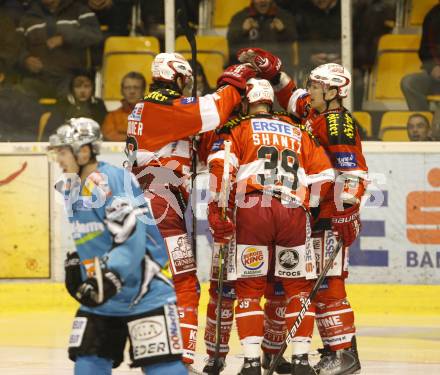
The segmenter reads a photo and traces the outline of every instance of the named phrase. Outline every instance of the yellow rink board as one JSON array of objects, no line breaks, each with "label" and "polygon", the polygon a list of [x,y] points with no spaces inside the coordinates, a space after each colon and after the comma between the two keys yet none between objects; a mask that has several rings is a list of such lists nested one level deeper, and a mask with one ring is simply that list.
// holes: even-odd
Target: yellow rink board
[{"label": "yellow rink board", "polygon": [[49,200],[48,167],[47,157],[43,155],[28,155],[8,156],[2,155],[0,166],[0,256],[1,261],[0,278],[50,278],[49,226]]},{"label": "yellow rink board", "polygon": [[[426,363],[440,363],[440,286],[374,285],[348,285],[349,297],[356,314],[356,324],[362,333],[358,338],[359,348],[364,360],[413,362]],[[78,305],[66,292],[62,283],[1,283],[0,288],[0,323],[2,333],[0,337],[0,346],[62,348],[66,347],[72,318]],[[198,342],[198,353],[204,353],[203,335],[206,307],[208,301],[207,284],[203,284],[199,311],[201,331]],[[231,354],[237,354],[241,351],[236,332],[231,335]],[[319,338],[315,336],[313,342],[315,349],[319,344]],[[368,334],[370,328],[377,331]],[[422,332],[418,335],[418,329]]]}]

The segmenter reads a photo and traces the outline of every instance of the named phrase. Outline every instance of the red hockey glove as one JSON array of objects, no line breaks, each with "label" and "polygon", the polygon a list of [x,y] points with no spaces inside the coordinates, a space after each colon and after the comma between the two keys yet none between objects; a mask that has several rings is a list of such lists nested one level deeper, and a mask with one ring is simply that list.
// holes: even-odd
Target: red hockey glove
[{"label": "red hockey glove", "polygon": [[231,85],[235,87],[240,90],[246,90],[246,84],[247,80],[256,76],[256,72],[255,71],[250,64],[237,64],[239,65],[234,65],[227,67],[217,81],[217,88],[227,84]]},{"label": "red hockey glove", "polygon": [[354,205],[341,212],[337,212],[332,218],[331,222],[332,226],[332,231],[336,233],[337,237],[342,240],[344,246],[350,246],[354,242],[357,237],[359,233],[361,228],[361,224],[359,210],[359,205]]},{"label": "red hockey glove", "polygon": [[[294,115],[295,115],[300,119],[306,119],[308,116],[311,108],[311,104],[310,95],[306,90],[298,88],[293,92],[290,100],[292,103],[292,110],[293,108],[295,112]],[[291,101],[294,100],[294,102]]]},{"label": "red hockey glove", "polygon": [[232,237],[236,227],[228,215],[225,221],[222,217],[221,207],[219,207],[217,202],[214,201],[208,204],[208,220],[213,237],[215,243],[228,243]]},{"label": "red hockey glove", "polygon": [[244,48],[237,51],[237,56],[238,60],[242,63],[249,63],[256,68],[259,73],[258,76],[264,79],[271,80],[280,72],[282,65],[281,60],[276,56],[265,50],[258,48]]}]

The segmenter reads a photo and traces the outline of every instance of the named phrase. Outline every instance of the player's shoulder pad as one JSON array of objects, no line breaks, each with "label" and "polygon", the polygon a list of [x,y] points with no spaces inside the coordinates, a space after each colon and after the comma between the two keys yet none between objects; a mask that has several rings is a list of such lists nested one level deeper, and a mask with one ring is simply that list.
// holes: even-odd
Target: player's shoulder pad
[{"label": "player's shoulder pad", "polygon": [[317,146],[320,146],[320,143],[317,137],[310,131],[306,125],[298,123],[294,124],[299,127],[300,130],[308,135],[314,142]]},{"label": "player's shoulder pad", "polygon": [[345,109],[338,111],[330,111],[324,115],[326,123],[327,130],[329,143],[331,145],[356,145],[356,135],[357,129],[355,121],[351,113]]},{"label": "player's shoulder pad", "polygon": [[232,117],[221,127],[216,130],[217,135],[218,134],[230,134],[232,129],[238,126],[241,122],[252,118],[256,116],[252,115],[238,115],[233,117]]},{"label": "player's shoulder pad", "polygon": [[300,120],[295,116],[287,112],[283,111],[278,111],[273,113],[275,114],[273,115],[279,116],[282,120],[283,116],[284,118],[288,118],[290,120],[291,124],[299,128],[302,132],[307,133],[308,136],[319,146],[320,144],[317,138],[313,134],[307,126],[303,124],[301,124]]},{"label": "player's shoulder pad", "polygon": [[144,99],[145,102],[150,102],[158,104],[161,104],[172,105],[174,99],[180,98],[181,94],[173,90],[167,89],[158,89],[160,90],[156,90],[152,91],[145,96]]}]

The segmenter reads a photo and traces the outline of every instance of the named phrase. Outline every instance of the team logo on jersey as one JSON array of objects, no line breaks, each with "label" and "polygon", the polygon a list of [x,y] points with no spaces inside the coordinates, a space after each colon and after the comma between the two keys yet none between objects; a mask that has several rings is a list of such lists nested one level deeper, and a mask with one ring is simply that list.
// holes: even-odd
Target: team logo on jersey
[{"label": "team logo on jersey", "polygon": [[190,104],[195,103],[197,99],[195,98],[197,97],[184,97],[186,98],[182,98],[180,101],[181,104]]},{"label": "team logo on jersey", "polygon": [[356,155],[355,153],[343,152],[337,152],[335,153],[334,154],[336,167],[340,169],[350,169],[355,168],[358,166],[357,162]]},{"label": "team logo on jersey", "polygon": [[224,139],[219,139],[214,142],[213,142],[212,146],[211,151],[216,151],[220,150],[222,145],[223,145],[224,141]]},{"label": "team logo on jersey", "polygon": [[302,132],[296,132],[293,126],[285,122],[272,119],[252,119],[251,121],[253,133],[269,133],[283,135],[293,137],[300,137]]},{"label": "team logo on jersey", "polygon": [[278,253],[279,262],[282,267],[288,270],[291,270],[295,268],[299,263],[299,255],[297,251],[293,249],[284,249]]},{"label": "team logo on jersey", "polygon": [[264,261],[265,259],[264,254],[262,250],[256,247],[251,246],[244,249],[243,254],[242,252],[241,259],[242,263],[246,269],[254,271],[259,269],[263,266],[265,262]]},{"label": "team logo on jersey", "polygon": [[144,106],[144,103],[137,103],[135,107],[131,113],[128,118],[128,120],[137,121],[141,121],[142,114]]}]

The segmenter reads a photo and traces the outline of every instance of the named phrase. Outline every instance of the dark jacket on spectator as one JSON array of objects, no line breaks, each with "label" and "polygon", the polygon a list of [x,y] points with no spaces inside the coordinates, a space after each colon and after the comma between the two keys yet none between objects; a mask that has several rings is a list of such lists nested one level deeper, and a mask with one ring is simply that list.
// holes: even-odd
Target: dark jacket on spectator
[{"label": "dark jacket on spectator", "polygon": [[[281,57],[285,65],[290,65],[291,49],[292,43],[297,39],[297,35],[294,17],[284,9],[278,8],[274,2],[272,6],[267,14],[259,14],[252,5],[236,13],[232,18],[228,27],[227,36],[229,46],[230,58],[230,63],[237,63],[235,55],[238,49],[246,47],[256,47],[263,48]],[[252,17],[258,22],[259,28],[245,32],[242,27],[243,23],[248,17]],[[275,17],[280,19],[284,25],[284,29],[280,32],[273,29],[270,26]]]},{"label": "dark jacket on spectator", "polygon": [[63,124],[63,122],[71,118],[84,117],[91,118],[102,125],[103,121],[107,114],[107,111],[104,103],[102,99],[94,97],[85,102],[77,102],[73,96],[70,94],[65,98],[60,99],[55,107],[44,131],[43,140],[47,140],[49,135],[55,132],[56,129]]},{"label": "dark jacket on spectator", "polygon": [[310,65],[310,56],[318,53],[337,54],[341,54],[341,18],[340,1],[337,2],[335,6],[326,11],[317,8],[310,0],[303,4],[301,8],[297,13],[297,19],[298,35],[300,55],[300,64],[308,70],[315,67]]},{"label": "dark jacket on spectator", "polygon": [[16,31],[16,28],[12,19],[6,13],[2,13],[2,11],[0,8],[0,57],[6,64],[8,68],[12,68],[17,62],[20,50],[20,39]]},{"label": "dark jacket on spectator", "polygon": [[16,88],[6,84],[0,84],[0,142],[12,141],[10,142],[30,141],[34,142],[37,141],[39,122],[40,118],[44,111],[42,107],[32,98],[26,95]]},{"label": "dark jacket on spectator", "polygon": [[423,68],[430,74],[435,65],[440,65],[440,4],[438,4],[429,11],[425,17],[423,24],[422,38],[420,47],[419,52],[419,56],[423,64]]},{"label": "dark jacket on spectator", "polygon": [[[35,1],[21,19],[18,30],[25,39],[25,48],[21,57],[22,63],[29,56],[34,56],[41,59],[44,65],[43,72],[52,75],[61,75],[73,69],[86,68],[86,48],[99,44],[102,38],[102,34],[95,14],[80,2],[72,0],[61,0],[59,9],[53,14],[48,11],[39,1]],[[63,46],[50,50],[46,45],[47,39],[56,35],[62,35],[64,42]]]}]

